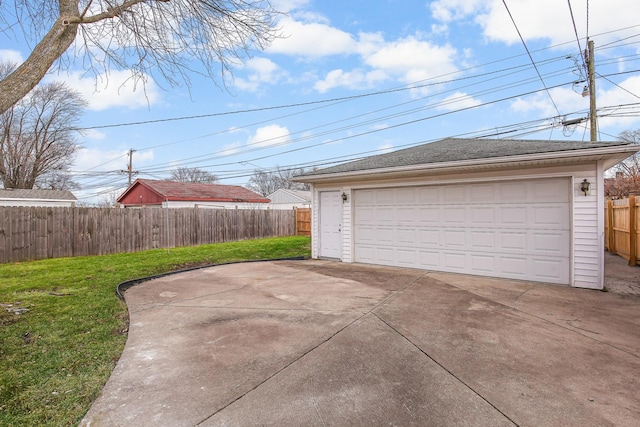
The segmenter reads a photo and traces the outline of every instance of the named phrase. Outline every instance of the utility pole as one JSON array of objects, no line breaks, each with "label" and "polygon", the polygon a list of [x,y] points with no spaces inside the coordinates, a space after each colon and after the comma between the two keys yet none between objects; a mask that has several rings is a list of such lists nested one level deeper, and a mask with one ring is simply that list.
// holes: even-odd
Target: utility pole
[{"label": "utility pole", "polygon": [[128,171],[127,169],[128,177],[128,185],[130,186],[132,183],[132,177],[134,173],[134,172],[132,168],[132,163],[133,153],[137,151],[133,149],[130,149],[128,153],[129,158]]},{"label": "utility pole", "polygon": [[590,141],[593,142],[597,141],[597,126],[596,103],[595,71],[594,58],[594,42],[590,40],[588,43],[588,51],[587,55],[588,65],[588,78],[590,102],[590,113],[589,117],[590,121]]}]

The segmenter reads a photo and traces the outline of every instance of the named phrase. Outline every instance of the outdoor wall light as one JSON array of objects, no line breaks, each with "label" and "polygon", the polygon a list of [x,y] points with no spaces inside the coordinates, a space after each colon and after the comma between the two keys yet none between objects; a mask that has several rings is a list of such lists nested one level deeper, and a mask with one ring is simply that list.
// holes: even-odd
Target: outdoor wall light
[{"label": "outdoor wall light", "polygon": [[346,193],[344,191],[341,196],[342,198],[343,203],[347,201],[348,199],[348,197]]},{"label": "outdoor wall light", "polygon": [[583,195],[587,196],[590,188],[590,184],[586,178],[585,178],[581,184],[580,190],[585,194]]}]

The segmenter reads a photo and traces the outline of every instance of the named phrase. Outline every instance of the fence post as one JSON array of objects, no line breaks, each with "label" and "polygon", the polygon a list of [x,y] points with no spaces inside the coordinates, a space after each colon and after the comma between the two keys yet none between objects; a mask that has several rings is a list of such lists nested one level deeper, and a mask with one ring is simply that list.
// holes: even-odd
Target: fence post
[{"label": "fence post", "polygon": [[636,217],[635,212],[636,206],[635,199],[635,195],[630,195],[628,200],[629,208],[629,225],[630,241],[629,266],[635,266],[637,257],[636,250],[637,243],[636,242],[637,239],[635,217]]},{"label": "fence post", "polygon": [[608,249],[610,253],[614,254],[616,253],[615,242],[614,224],[613,211],[613,202],[610,198],[607,202],[608,216],[607,220],[608,224],[609,233],[608,238]]}]

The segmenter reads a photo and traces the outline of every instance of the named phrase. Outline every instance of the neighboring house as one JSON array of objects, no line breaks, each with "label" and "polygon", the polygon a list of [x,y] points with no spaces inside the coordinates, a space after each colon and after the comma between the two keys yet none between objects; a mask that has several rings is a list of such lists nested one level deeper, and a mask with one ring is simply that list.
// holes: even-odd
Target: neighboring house
[{"label": "neighboring house", "polygon": [[0,206],[28,206],[51,207],[74,207],[77,200],[75,196],[68,190],[52,190],[30,189],[0,189]]},{"label": "neighboring house", "polygon": [[116,201],[123,207],[133,207],[152,206],[176,208],[194,207],[228,209],[266,209],[270,200],[254,192],[240,186],[215,184],[193,183],[158,180],[137,179]]},{"label": "neighboring house", "polygon": [[445,139],[435,142],[315,171],[296,177],[295,181],[313,183],[312,257],[355,262],[555,283],[602,290],[604,270],[604,171],[639,150],[640,146],[621,142],[614,143],[553,141]]},{"label": "neighboring house", "polygon": [[270,205],[270,209],[287,210],[291,210],[295,208],[310,208],[312,193],[311,191],[306,191],[283,189],[279,189],[268,195],[267,198],[271,200]]}]

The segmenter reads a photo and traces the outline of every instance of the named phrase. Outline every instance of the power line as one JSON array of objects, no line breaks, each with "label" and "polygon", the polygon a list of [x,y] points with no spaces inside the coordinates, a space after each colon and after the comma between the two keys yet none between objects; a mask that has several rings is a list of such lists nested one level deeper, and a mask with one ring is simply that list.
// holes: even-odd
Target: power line
[{"label": "power line", "polygon": [[581,47],[580,40],[577,30],[574,16],[573,11],[570,0],[567,0],[570,13],[571,19],[573,26],[574,32],[578,46],[578,50],[581,54],[583,68],[586,70],[587,67],[582,54],[583,50]]},{"label": "power line", "polygon": [[530,52],[520,31],[506,3],[506,0],[502,0],[505,7],[514,26],[531,61],[542,84],[558,115],[562,115],[561,114],[550,93],[547,87]]},{"label": "power line", "polygon": [[[293,142],[298,142],[327,135],[335,132],[349,130],[414,113],[425,110],[444,107],[448,104],[460,101],[461,98],[448,99],[423,105],[417,108],[374,118],[351,125],[331,129],[320,133],[308,134],[313,130],[362,117],[412,103],[420,102],[428,98],[452,92],[456,92],[467,87],[496,80],[502,81],[505,76],[518,72],[513,71],[508,74],[503,73],[498,76],[467,85],[456,87],[423,97],[349,117],[298,131],[289,134],[289,136],[299,134],[304,135],[300,138],[266,146],[262,145],[270,140],[261,140],[245,145],[241,153],[236,152],[232,155],[245,154],[250,152],[268,149],[281,145],[287,145]],[[174,164],[178,162],[198,163],[207,159],[226,155],[227,149],[224,148],[218,151],[179,160],[174,159],[163,164]],[[528,79],[506,84],[467,95],[471,97],[481,96],[530,83],[534,79]],[[554,75],[565,75],[566,69],[554,73]],[[566,58],[562,56],[546,62],[550,62]],[[224,133],[227,131],[215,133],[217,134]],[[495,73],[485,73],[485,75]]]}]

